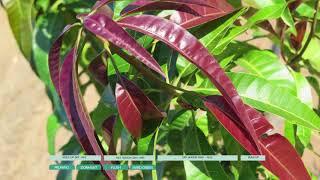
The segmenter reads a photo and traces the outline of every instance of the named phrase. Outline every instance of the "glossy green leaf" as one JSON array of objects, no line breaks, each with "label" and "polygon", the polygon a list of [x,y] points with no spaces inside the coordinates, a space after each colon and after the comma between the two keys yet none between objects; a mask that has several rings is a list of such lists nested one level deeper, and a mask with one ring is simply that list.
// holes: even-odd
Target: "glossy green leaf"
[{"label": "glossy green leaf", "polygon": [[26,59],[30,61],[31,60],[32,50],[32,44],[33,24],[32,9],[34,0],[4,0],[6,1],[2,1],[7,12],[7,13],[9,20],[10,25],[16,40],[19,46],[21,51],[26,58]]},{"label": "glossy green leaf", "polygon": [[[287,89],[275,86],[271,83],[264,79],[257,76],[244,73],[228,73],[228,75],[231,79],[243,100],[248,104],[260,110],[270,112],[279,116],[296,124],[318,131],[320,130],[320,119],[318,115],[310,108],[296,97],[290,93]],[[206,80],[202,80],[202,85],[199,87],[192,90],[208,94],[218,94],[218,91]],[[201,78],[198,78],[198,81],[201,81]]]},{"label": "glossy green leaf", "polygon": [[277,56],[271,52],[267,51],[255,50],[251,50],[243,55],[241,58],[236,61],[237,64],[244,68],[248,72],[258,76],[264,78],[275,85],[278,86],[287,88],[291,90],[293,94],[296,94],[296,90],[294,82],[294,80],[287,67],[283,64],[282,64]]},{"label": "glossy green leaf", "polygon": [[251,6],[255,8],[260,9],[268,6],[277,5],[281,5],[285,7],[286,7],[281,15],[282,20],[289,26],[294,34],[296,34],[295,25],[290,11],[288,7],[287,9],[287,4],[286,0],[245,0],[243,1],[247,3]]},{"label": "glossy green leaf", "polygon": [[265,20],[275,19],[280,17],[285,8],[285,6],[276,4],[278,5],[276,5],[268,6],[261,9],[255,14],[249,18],[246,24],[242,26],[237,26],[229,31],[229,32],[219,43],[215,48],[214,51],[213,49],[214,54],[218,54],[222,53],[222,52],[228,44],[238,36],[246,31],[254,25]]}]

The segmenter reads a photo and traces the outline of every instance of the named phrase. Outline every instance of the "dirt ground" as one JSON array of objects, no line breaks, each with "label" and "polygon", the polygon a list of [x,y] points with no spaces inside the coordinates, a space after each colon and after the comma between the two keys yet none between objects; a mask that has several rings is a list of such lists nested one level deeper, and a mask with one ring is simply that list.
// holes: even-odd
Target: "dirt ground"
[{"label": "dirt ground", "polygon": [[[21,55],[15,42],[9,27],[5,12],[0,7],[0,20],[1,24],[0,33],[0,138],[0,179],[21,180],[30,179],[34,180],[55,179],[56,172],[47,170],[50,162],[48,159],[49,155],[47,151],[46,130],[46,122],[47,118],[51,113],[51,105],[44,91],[44,86],[41,82],[34,74],[28,64]],[[320,162],[312,152],[308,151],[304,154],[304,161],[311,170],[319,175]],[[70,138],[70,133],[60,130],[58,134],[56,147],[59,147]],[[315,150],[320,153],[320,143],[314,143]],[[313,142],[320,142],[320,136],[313,136]],[[92,106],[91,102],[87,103]]]}]

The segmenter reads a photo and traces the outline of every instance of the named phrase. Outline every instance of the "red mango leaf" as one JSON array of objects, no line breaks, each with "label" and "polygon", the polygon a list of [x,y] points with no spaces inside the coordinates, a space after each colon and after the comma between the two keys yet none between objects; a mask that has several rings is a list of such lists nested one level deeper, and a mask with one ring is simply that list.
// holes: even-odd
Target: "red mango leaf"
[{"label": "red mango leaf", "polygon": [[74,25],[68,25],[64,28],[63,32],[59,35],[52,45],[49,51],[49,56],[48,54],[49,60],[48,58],[50,76],[54,86],[57,92],[59,92],[59,79],[60,61],[60,53],[63,40],[64,36],[64,34],[71,30],[72,28],[76,26],[76,24],[72,24]]},{"label": "red mango leaf", "polygon": [[177,12],[173,14],[170,18],[172,21],[187,29],[198,26],[205,23],[212,21],[233,12],[233,7],[225,0],[213,0],[212,2],[213,6],[211,7],[202,6],[196,5],[189,5],[189,7],[193,9],[200,15],[196,15],[184,12]]},{"label": "red mango leaf", "polygon": [[132,16],[126,17],[122,19],[118,22],[121,26],[146,34],[151,36],[156,39],[162,41],[172,48],[176,50],[188,60],[194,64],[206,74],[206,75],[217,88],[221,93],[230,106],[241,120],[241,121],[249,131],[251,136],[257,144],[258,135],[255,132],[249,116],[244,104],[231,81],[220,66],[216,59],[212,56],[204,46],[190,33],[186,30],[180,26],[170,21],[156,16],[148,15],[140,15],[138,16]]},{"label": "red mango leaf", "polygon": [[148,67],[158,73],[163,77],[166,77],[160,66],[147,50],[146,50],[120,26],[110,18],[102,14],[95,14],[90,16],[89,16],[84,19],[84,24],[85,28],[100,37],[107,41],[109,41],[115,45],[126,50],[138,59]]},{"label": "red mango leaf", "polygon": [[[61,68],[60,77],[60,94],[62,102],[72,129],[77,139],[85,151],[89,155],[104,155],[104,151],[93,127],[92,122],[87,111],[82,99],[78,85],[76,74],[76,49],[72,49],[66,58]],[[111,179],[115,179],[115,175],[114,171],[103,171],[104,175],[108,176]],[[106,164],[110,164],[110,162],[105,162],[103,159],[99,162],[94,162],[102,165]]]},{"label": "red mango leaf", "polygon": [[103,53],[99,55],[91,62],[90,63],[88,67],[89,72],[90,72],[97,81],[98,82],[102,85],[104,86],[108,84],[107,69],[106,65],[103,63],[102,56],[105,54]]},{"label": "red mango leaf", "polygon": [[[274,134],[272,135],[267,135],[259,137],[258,144],[261,150],[262,154],[266,156],[266,160],[260,163],[281,179],[299,179],[303,180],[311,179],[301,159],[296,151],[292,146],[288,140],[283,137],[279,134]],[[248,132],[242,124],[237,116],[233,115],[229,112],[230,107],[228,107],[226,102],[221,102],[223,98],[211,97],[207,97],[204,102],[209,111],[214,114],[217,119],[230,134],[251,154],[257,154],[257,150]],[[264,124],[268,123],[262,115],[262,114],[257,112],[256,116],[259,117],[256,121],[263,121],[257,124]],[[259,127],[255,127],[255,131],[260,131]]]},{"label": "red mango leaf", "polygon": [[291,33],[290,40],[291,44],[294,49],[298,51],[299,50],[301,49],[302,43],[303,40],[306,32],[307,26],[307,21],[300,21],[302,22],[298,22],[295,26],[297,31],[297,35],[296,36],[292,34]]},{"label": "red mango leaf", "polygon": [[114,127],[116,119],[116,116],[112,115],[105,120],[102,125],[102,133],[105,140],[109,148],[108,153],[110,155],[116,155],[116,149],[113,141],[113,137]]},{"label": "red mango leaf", "polygon": [[176,1],[178,2],[162,1],[142,0],[138,0],[130,4],[122,10],[120,14],[123,16],[134,13],[147,11],[164,10],[175,10],[188,13],[195,15],[199,15],[196,11],[189,7],[188,4],[186,4],[182,2]]},{"label": "red mango leaf", "polygon": [[[246,112],[247,112],[249,116],[258,137],[260,137],[265,134],[273,130],[273,127],[263,115],[255,109],[247,105],[245,105]],[[205,100],[206,101],[216,104],[221,111],[222,111],[230,117],[237,117],[237,116],[224,99],[223,97],[219,96],[209,96],[204,98]],[[239,121],[235,123],[237,123],[242,126],[243,126],[242,122],[238,119]]]},{"label": "red mango leaf", "polygon": [[137,138],[141,137],[142,133],[148,130],[146,125],[143,123],[147,123],[149,121],[153,122],[161,120],[164,116],[163,115],[154,104],[143,92],[140,88],[126,78],[122,77],[119,82],[116,86],[116,90],[115,91],[117,104],[119,113],[124,125],[132,135],[133,137]]}]

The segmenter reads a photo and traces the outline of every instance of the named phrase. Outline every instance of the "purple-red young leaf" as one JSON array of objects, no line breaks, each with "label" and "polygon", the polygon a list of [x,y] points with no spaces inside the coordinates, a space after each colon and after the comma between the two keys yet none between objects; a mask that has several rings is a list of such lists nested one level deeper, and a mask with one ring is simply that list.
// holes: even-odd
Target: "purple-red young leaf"
[{"label": "purple-red young leaf", "polygon": [[302,43],[306,33],[307,27],[307,21],[302,21],[298,22],[295,26],[295,27],[297,30],[297,35],[291,34],[290,37],[290,41],[293,48],[297,51],[299,51],[301,49]]},{"label": "purple-red young leaf", "polygon": [[125,30],[110,18],[102,14],[95,14],[84,19],[84,24],[85,28],[100,37],[107,41],[109,41],[115,45],[128,51],[129,52],[147,66],[153,70],[158,73],[163,77],[165,77],[165,75],[161,69],[160,65],[157,62],[151,55],[151,54],[140,45],[139,45],[137,41],[130,36]]},{"label": "purple-red young leaf", "polygon": [[196,5],[190,5],[188,6],[195,11],[200,15],[196,15],[184,12],[175,12],[170,18],[172,21],[187,29],[198,26],[205,23],[212,21],[233,12],[233,7],[225,0],[213,0],[212,2],[213,6],[211,7],[202,6]]},{"label": "purple-red young leaf", "polygon": [[126,17],[122,19],[118,22],[121,26],[146,34],[151,36],[156,39],[162,41],[172,48],[176,50],[187,59],[194,64],[206,74],[214,85],[216,86],[230,106],[241,120],[250,133],[250,135],[258,145],[257,139],[259,138],[256,134],[244,104],[231,81],[228,77],[215,59],[201,43],[190,33],[184,29],[180,26],[170,21],[156,16],[148,15],[140,15],[138,16],[132,16]]},{"label": "purple-red young leaf", "polygon": [[116,86],[116,90],[115,91],[117,104],[119,113],[124,125],[132,135],[134,137],[139,138],[143,130],[144,121],[153,120],[161,120],[163,117],[163,115],[154,104],[143,92],[140,88],[126,78],[122,77],[120,81]]},{"label": "purple-red young leaf", "polygon": [[[262,154],[266,156],[266,160],[260,163],[281,179],[287,179],[306,180],[311,179],[301,159],[296,151],[288,141],[288,140],[278,134],[269,135],[259,137],[258,144],[261,150]],[[204,101],[207,108],[214,114],[217,119],[232,136],[251,154],[257,154],[257,150],[248,132],[242,124],[237,122],[240,121],[238,117],[229,113],[230,107],[224,106],[220,106],[221,104],[215,100],[213,101],[214,98],[209,97]],[[258,124],[262,124],[269,123],[263,117],[260,113],[257,114],[261,117],[256,121],[264,121]],[[255,127],[255,131],[260,131],[259,127]]]},{"label": "purple-red young leaf", "polygon": [[138,0],[130,4],[123,9],[120,14],[123,16],[134,13],[147,11],[164,10],[175,10],[188,13],[195,15],[199,15],[196,11],[189,7],[187,4],[179,2],[162,1],[142,0]]},{"label": "purple-red young leaf", "polygon": [[[82,98],[79,93],[79,89],[77,80],[75,76],[76,74],[76,49],[72,49],[66,57],[60,72],[60,94],[64,108],[73,131],[79,142],[85,151],[89,155],[101,155],[101,159],[104,155],[104,151],[101,147],[100,141],[98,139],[90,118],[83,103]],[[111,179],[115,179],[115,175],[114,171],[101,171]],[[111,162],[105,162],[103,159],[99,162],[94,162],[103,165]]]},{"label": "purple-red young leaf", "polygon": [[109,149],[108,150],[108,154],[111,155],[116,155],[116,149],[114,144],[113,137],[114,127],[116,119],[116,116],[113,115],[109,117],[103,122],[102,129],[102,133],[105,140],[107,144]]},{"label": "purple-red young leaf", "polygon": [[96,80],[98,82],[102,85],[104,86],[108,84],[107,69],[107,68],[103,62],[102,59],[102,57],[104,54],[105,53],[98,55],[95,59],[91,61],[88,67],[89,72],[91,73]]},{"label": "purple-red young leaf", "polygon": [[[248,113],[249,117],[254,128],[258,137],[260,137],[265,134],[273,130],[273,127],[263,115],[255,109],[247,105],[245,105],[246,112]],[[223,97],[219,96],[207,96],[209,97],[205,97],[204,100],[214,104],[217,105],[218,108],[230,117],[235,117],[237,116],[229,105],[224,99]],[[242,126],[244,125],[240,122],[242,121],[237,121],[239,122],[234,122]]]},{"label": "purple-red young leaf", "polygon": [[49,51],[48,58],[49,58],[48,60],[50,75],[52,81],[55,88],[58,93],[59,91],[59,79],[60,61],[60,52],[63,40],[64,34],[68,32],[72,28],[77,25],[75,24],[71,25],[67,25],[62,32],[57,38],[52,45]]}]

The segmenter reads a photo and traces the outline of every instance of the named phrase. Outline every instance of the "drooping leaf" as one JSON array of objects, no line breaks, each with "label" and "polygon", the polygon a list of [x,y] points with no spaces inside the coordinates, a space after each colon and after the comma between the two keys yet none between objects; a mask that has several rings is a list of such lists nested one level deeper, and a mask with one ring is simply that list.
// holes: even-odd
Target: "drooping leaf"
[{"label": "drooping leaf", "polygon": [[[73,131],[79,142],[87,154],[92,155],[104,155],[103,149],[101,149],[101,145],[93,127],[91,120],[87,112],[80,93],[77,77],[76,66],[76,56],[77,50],[73,48],[68,54],[62,66],[60,74],[60,93],[62,101]],[[115,179],[114,171],[103,171],[105,175],[111,179]],[[101,161],[100,164],[110,163],[109,162]]]},{"label": "drooping leaf", "polygon": [[[299,100],[296,96],[291,93],[287,89],[275,86],[271,83],[264,79],[257,76],[244,73],[228,73],[228,75],[231,79],[240,95],[245,102],[247,104],[257,109],[275,114],[284,118],[292,123],[307,127],[312,129],[318,131],[320,130],[320,119],[318,115],[310,108]],[[195,88],[194,91],[200,92],[206,94],[217,94],[217,89],[213,88],[211,84],[206,80],[202,82],[201,88]]]},{"label": "drooping leaf", "polygon": [[118,83],[115,91],[118,110],[124,125],[132,135],[132,136],[136,138],[140,138],[143,133],[155,129],[150,129],[149,125],[153,124],[153,126],[157,126],[163,117],[163,115],[149,98],[144,94],[140,88],[130,81],[123,77],[120,80],[120,84]]},{"label": "drooping leaf", "polygon": [[85,28],[100,37],[107,41],[111,42],[117,46],[124,49],[128,51],[147,66],[164,77],[166,75],[162,72],[161,68],[155,59],[142,47],[123,29],[115,22],[111,19],[104,15],[100,14],[95,14],[93,15],[85,18],[84,20],[84,24]]},{"label": "drooping leaf", "polygon": [[121,11],[121,15],[123,16],[128,15],[134,13],[147,11],[164,10],[175,10],[184,12],[189,13],[195,15],[199,15],[197,12],[188,6],[188,3],[186,4],[182,2],[177,1],[175,2],[165,1],[161,1],[143,0],[138,0],[132,3],[131,3]]},{"label": "drooping leaf", "polygon": [[179,11],[173,14],[170,18],[173,21],[183,27],[187,29],[206,23],[212,21],[228,14],[232,12],[233,11],[233,7],[226,2],[226,0],[213,0],[215,1],[211,1],[213,6],[208,7],[204,6],[194,5],[190,5],[188,6],[200,15],[197,15],[186,12],[183,12]]},{"label": "drooping leaf", "polygon": [[[147,15],[140,15],[138,16],[132,16],[124,18],[119,21],[119,24],[123,26],[149,35],[157,39],[162,41],[172,48],[176,50],[187,59],[194,64],[203,71],[210,80],[219,90],[222,94],[226,100],[241,119],[242,122],[249,131],[254,140],[258,138],[254,130],[253,126],[250,122],[249,116],[245,110],[245,106],[232,83],[225,73],[216,60],[200,42],[191,34],[180,26],[167,20],[163,19],[159,17]],[[174,30],[175,34],[170,33]]]},{"label": "drooping leaf", "polygon": [[[266,160],[260,163],[263,165],[273,173],[281,179],[311,179],[301,159],[295,150],[287,140],[277,133],[272,135],[267,135],[258,139],[259,144],[262,154],[266,156]],[[230,115],[224,111],[226,107],[222,107],[214,102],[207,100],[205,104],[210,111],[215,115],[217,119],[232,136],[251,154],[255,154],[257,151],[252,143],[253,141],[247,137],[249,136],[243,125],[236,122],[240,122],[240,120],[235,116]]]},{"label": "drooping leaf", "polygon": [[32,8],[34,1],[35,0],[5,0],[7,1],[2,1],[7,13],[9,21],[12,31],[21,51],[22,52],[26,59],[30,61],[32,57],[32,43],[33,27],[32,22],[33,24]]},{"label": "drooping leaf", "polygon": [[60,51],[62,46],[64,34],[68,32],[72,28],[77,25],[74,24],[72,25],[67,25],[64,29],[62,33],[60,34],[52,45],[49,52],[49,61],[48,59],[50,73],[51,79],[57,92],[59,92],[60,87],[59,84],[59,80],[60,62]]}]

